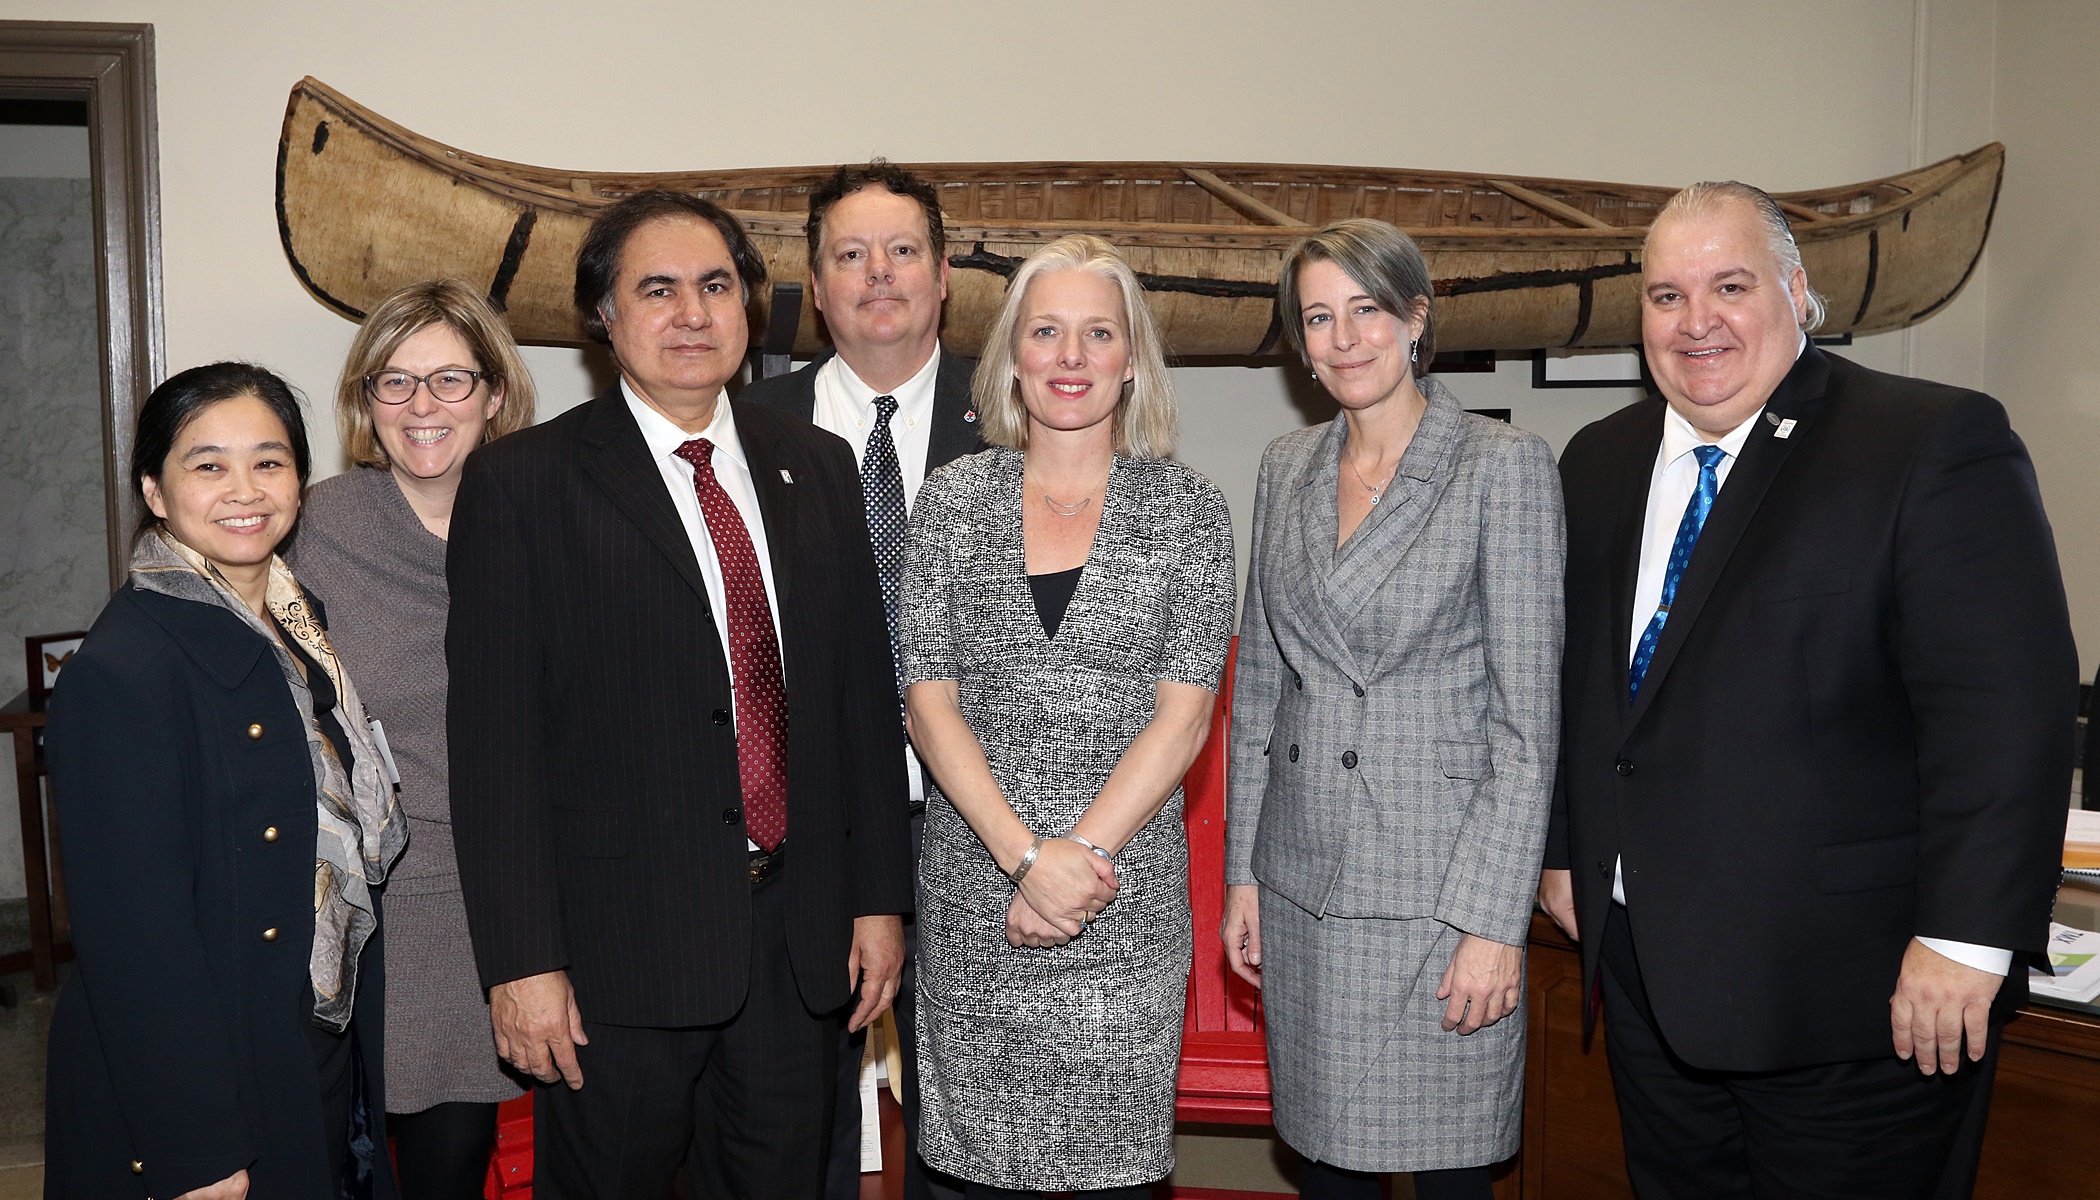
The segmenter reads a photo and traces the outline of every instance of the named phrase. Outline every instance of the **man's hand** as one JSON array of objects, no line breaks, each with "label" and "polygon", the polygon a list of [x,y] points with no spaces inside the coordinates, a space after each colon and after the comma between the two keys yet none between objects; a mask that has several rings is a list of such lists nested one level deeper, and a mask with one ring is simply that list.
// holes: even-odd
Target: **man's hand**
[{"label": "man's hand", "polygon": [[890,1006],[899,989],[905,957],[905,944],[901,916],[892,914],[855,917],[853,942],[848,961],[849,986],[858,989],[858,1004],[848,1023],[849,1032],[857,1032],[873,1021]]},{"label": "man's hand", "polygon": [[1229,966],[1235,974],[1258,988],[1262,985],[1260,973],[1262,958],[1258,894],[1258,885],[1230,885],[1227,889],[1225,908],[1220,930]]},{"label": "man's hand", "polygon": [[244,1168],[222,1181],[184,1193],[175,1200],[245,1200],[249,1190],[249,1174]]},{"label": "man's hand", "polygon": [[1462,934],[1436,992],[1436,998],[1449,1000],[1441,1028],[1466,1035],[1492,1025],[1513,1012],[1518,1002],[1522,975],[1522,949],[1469,934]]},{"label": "man's hand", "polygon": [[1966,1034],[1968,1059],[1979,1062],[1986,1051],[1990,1007],[2005,978],[1959,963],[1929,948],[1914,938],[1908,945],[1891,1005],[1893,1041],[1898,1058],[1915,1061],[1922,1074],[1930,1076],[1937,1070],[1951,1075],[1960,1068],[1962,1040]]},{"label": "man's hand", "polygon": [[1573,896],[1571,871],[1566,869],[1545,869],[1541,874],[1538,895],[1538,904],[1570,940],[1579,941]]},{"label": "man's hand", "polygon": [[489,991],[492,1024],[499,1057],[542,1082],[565,1081],[571,1090],[583,1087],[583,1077],[574,1047],[588,1044],[566,971],[555,971],[498,984]]}]

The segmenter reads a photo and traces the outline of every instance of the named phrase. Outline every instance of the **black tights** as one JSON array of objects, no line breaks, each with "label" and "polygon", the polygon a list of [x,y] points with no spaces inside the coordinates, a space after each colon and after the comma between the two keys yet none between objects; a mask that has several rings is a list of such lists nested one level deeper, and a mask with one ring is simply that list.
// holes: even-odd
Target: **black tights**
[{"label": "black tights", "polygon": [[394,1143],[397,1172],[403,1200],[482,1200],[486,1173],[494,1146],[498,1106],[493,1103],[445,1102],[413,1114],[388,1113],[388,1131]]},{"label": "black tights", "polygon": [[[1040,1200],[1042,1192],[999,1188],[976,1182],[965,1182],[963,1190],[964,1200]],[[1151,1184],[1128,1187],[1081,1191],[1070,1193],[1076,1198],[1094,1198],[1098,1200],[1149,1200],[1154,1191]]]},{"label": "black tights", "polygon": [[[1306,1161],[1301,1179],[1301,1197],[1305,1200],[1379,1200],[1383,1194],[1380,1174],[1351,1171],[1323,1163]],[[1417,1200],[1490,1200],[1492,1192],[1488,1166],[1451,1169],[1416,1171],[1412,1175]]]}]

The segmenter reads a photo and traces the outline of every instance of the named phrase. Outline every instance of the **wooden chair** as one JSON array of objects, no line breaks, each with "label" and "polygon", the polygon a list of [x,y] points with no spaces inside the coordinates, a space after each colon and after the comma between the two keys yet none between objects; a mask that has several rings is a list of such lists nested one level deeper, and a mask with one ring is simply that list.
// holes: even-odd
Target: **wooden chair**
[{"label": "wooden chair", "polygon": [[[1209,740],[1186,776],[1184,819],[1190,853],[1190,893],[1194,933],[1194,951],[1184,1024],[1182,1056],[1177,1081],[1177,1120],[1266,1126],[1271,1122],[1270,1082],[1258,991],[1230,972],[1217,933],[1223,914],[1225,792],[1230,699],[1237,644],[1234,638],[1215,707]],[[498,1138],[486,1185],[486,1200],[530,1200],[533,1158],[531,1096],[504,1103],[499,1110]],[[1184,1189],[1179,1194],[1190,1197],[1214,1193]]]}]

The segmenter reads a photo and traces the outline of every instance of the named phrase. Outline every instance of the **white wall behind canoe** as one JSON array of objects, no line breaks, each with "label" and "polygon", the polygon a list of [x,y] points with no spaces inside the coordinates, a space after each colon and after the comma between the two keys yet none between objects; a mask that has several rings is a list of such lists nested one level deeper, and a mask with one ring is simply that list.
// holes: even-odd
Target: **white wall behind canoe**
[{"label": "white wall behind canoe", "polygon": [[[2089,103],[2100,62],[2100,18],[2088,6],[2039,0],[1587,0],[1336,0],[1326,4],[1069,2],[1051,6],[901,0],[875,7],[853,0],[643,0],[599,6],[543,0],[364,0],[326,5],[265,0],[0,0],[0,18],[143,21],[156,24],[168,362],[173,369],[229,355],[264,361],[324,404],[353,327],[302,291],[277,244],[272,179],[277,132],[289,86],[310,73],[410,129],[488,156],[576,170],[656,170],[836,162],[881,153],[898,160],[1189,159],[1392,165],[1663,184],[1736,176],[1781,191],[1882,176],[1999,138],[2011,147],[2007,182],[1986,267],[1949,309],[1915,330],[1863,341],[1850,352],[1865,363],[1995,390],[2036,450],[2091,668],[2100,646],[2100,476],[2084,467],[2100,443],[2100,378],[2081,349],[2100,299],[2100,249],[2085,204],[2100,169],[2100,111]],[[1268,439],[1305,421],[1284,367],[1182,370],[1186,458],[1223,486],[1245,534],[1259,452]],[[1558,446],[1579,426],[1633,398],[1624,391],[1533,391],[1520,363],[1448,380],[1469,406],[1503,408]],[[529,349],[549,414],[585,397],[591,373],[576,350]],[[313,428],[322,472],[340,467],[330,419],[322,413]]]}]

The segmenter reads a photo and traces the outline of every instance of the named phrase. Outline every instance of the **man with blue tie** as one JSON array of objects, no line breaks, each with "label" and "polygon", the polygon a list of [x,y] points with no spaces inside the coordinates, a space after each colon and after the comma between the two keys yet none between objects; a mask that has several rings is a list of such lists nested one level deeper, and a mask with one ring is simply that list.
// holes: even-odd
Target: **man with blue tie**
[{"label": "man with blue tie", "polygon": [[[986,449],[970,398],[974,362],[942,349],[939,334],[948,277],[941,209],[934,188],[899,166],[880,159],[840,167],[810,194],[806,229],[813,300],[835,347],[791,375],[753,382],[740,398],[791,413],[843,438],[856,454],[894,651],[898,592],[910,506],[928,474],[960,456]],[[826,1188],[827,1200],[856,1200],[859,1194],[859,1128],[863,1120],[858,1082],[865,1030],[848,1030],[841,1048],[839,1097]],[[918,1156],[913,954],[908,954],[894,1010],[905,1072],[905,1200],[959,1196],[959,1192],[927,1177]],[[906,749],[914,864],[925,798],[925,776],[917,757]]]},{"label": "man with blue tie", "polygon": [[1979,393],[1867,371],[1808,342],[1822,315],[1782,209],[1755,187],[1701,183],[1676,195],[1652,223],[1644,253],[1642,307],[1646,360],[1664,404],[1644,400],[1577,433],[1561,460],[1569,523],[1563,755],[1540,903],[1581,947],[1589,997],[1600,996],[1631,1181],[1642,1198],[1966,1196],[1973,1186],[2001,1023],[2026,996],[2020,953],[2042,950],[2054,893],[2078,690],[2077,665],[2054,547],[2028,456],[1998,402]]}]

